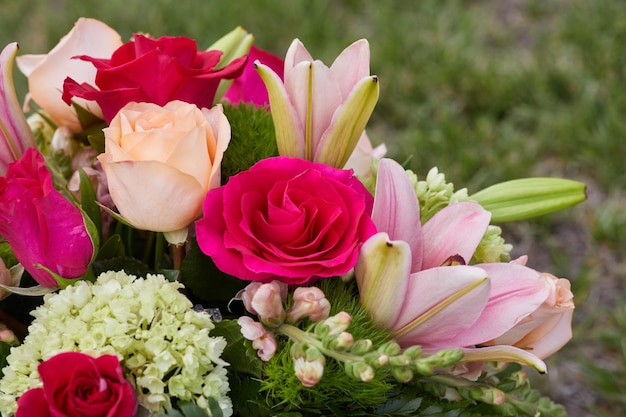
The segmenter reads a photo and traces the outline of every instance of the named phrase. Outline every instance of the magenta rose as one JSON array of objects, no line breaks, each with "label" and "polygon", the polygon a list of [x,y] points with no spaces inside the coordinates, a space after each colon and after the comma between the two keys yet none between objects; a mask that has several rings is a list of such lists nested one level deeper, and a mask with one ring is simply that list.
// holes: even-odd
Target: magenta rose
[{"label": "magenta rose", "polygon": [[17,259],[38,283],[47,287],[57,287],[57,282],[46,270],[39,268],[38,264],[65,278],[76,278],[81,276],[87,271],[94,252],[94,245],[87,231],[84,218],[79,209],[63,197],[53,186],[51,175],[45,164],[43,157],[36,148],[29,148],[20,159],[9,165],[6,176],[0,178],[0,234],[10,245]]},{"label": "magenta rose", "polygon": [[78,352],[64,352],[56,355],[40,364],[38,370],[44,387],[27,390],[17,401],[18,408],[15,417],[133,417],[137,415],[137,398],[133,387],[124,377],[118,358],[113,355],[104,355],[97,358]]},{"label": "magenta rose", "polygon": [[101,108],[106,121],[110,122],[120,109],[130,102],[148,102],[163,106],[171,101],[178,100],[208,108],[212,107],[215,96],[220,80],[236,78],[241,74],[247,61],[246,57],[237,58],[223,68],[215,69],[224,52],[217,50],[199,51],[194,40],[184,37],[170,37],[166,36],[155,39],[134,33],[133,39],[116,50],[108,60],[83,55],[76,58],[91,62],[97,69],[95,83],[98,89],[86,83],[80,84],[68,77],[64,83],[63,99],[70,105],[73,96],[97,102]]},{"label": "magenta rose", "polygon": [[237,78],[233,82],[229,89],[225,93],[224,98],[233,104],[242,103],[251,103],[258,107],[262,107],[269,104],[269,99],[267,89],[259,74],[254,67],[257,60],[270,68],[283,80],[283,73],[284,63],[283,59],[266,51],[259,49],[252,45],[248,54],[248,61],[242,74]]},{"label": "magenta rose", "polygon": [[249,169],[231,177],[226,185],[209,191],[203,205],[203,217],[196,222],[197,241],[201,250],[212,258],[218,268],[224,272],[244,280],[263,281],[280,280],[289,284],[303,284],[317,278],[337,276],[348,272],[356,263],[359,246],[377,231],[370,217],[374,199],[352,172],[295,158],[276,157],[262,160]]}]

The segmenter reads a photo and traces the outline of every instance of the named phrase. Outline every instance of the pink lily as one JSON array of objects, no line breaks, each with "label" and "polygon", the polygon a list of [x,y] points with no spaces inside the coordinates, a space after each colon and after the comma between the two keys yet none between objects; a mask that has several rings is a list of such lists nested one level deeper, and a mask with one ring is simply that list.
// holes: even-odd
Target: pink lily
[{"label": "pink lily", "polygon": [[339,168],[343,168],[356,146],[370,117],[378,98],[379,86],[377,77],[369,75],[369,43],[365,40],[360,40],[347,47],[335,60],[330,68],[318,60],[314,60],[301,42],[297,38],[292,43],[286,54],[284,66],[284,80],[268,66],[256,61],[255,66],[267,88],[276,132],[276,138],[280,155],[294,157],[327,164]]},{"label": "pink lily", "polygon": [[[489,223],[491,215],[475,202],[456,203],[443,209],[422,226],[419,219],[419,206],[415,192],[403,168],[394,160],[382,159],[379,166],[374,207],[372,218],[379,232],[363,244],[355,270],[361,301],[377,324],[390,330],[393,337],[403,346],[420,345],[426,349],[437,349],[455,347],[473,347],[490,341],[505,333],[538,308],[548,298],[548,291],[537,272],[520,264],[507,263],[467,266]],[[513,347],[505,347],[508,356],[516,356],[520,362],[533,364],[540,370],[544,368],[540,360]]]},{"label": "pink lily", "polygon": [[27,148],[36,146],[34,136],[27,122],[16,95],[13,79],[13,64],[19,48],[17,43],[10,43],[5,47],[0,55],[0,69],[1,73],[0,82],[0,176],[4,176],[9,164],[17,160],[24,152]]}]

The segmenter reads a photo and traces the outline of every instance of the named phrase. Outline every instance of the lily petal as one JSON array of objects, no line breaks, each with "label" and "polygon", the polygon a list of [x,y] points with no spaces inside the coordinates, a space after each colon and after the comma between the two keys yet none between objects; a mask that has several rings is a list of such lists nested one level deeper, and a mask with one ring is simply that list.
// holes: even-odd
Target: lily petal
[{"label": "lily petal", "polygon": [[0,79],[0,175],[5,176],[7,168],[9,164],[17,160],[24,152],[27,148],[36,146],[34,136],[27,122],[16,95],[15,88],[13,81],[13,64],[19,48],[17,43],[10,43],[3,50],[0,55],[0,69],[2,73]]},{"label": "lily petal", "polygon": [[256,60],[255,68],[264,82],[268,92],[272,110],[271,112],[275,127],[277,145],[280,155],[304,159],[305,157],[305,142],[300,138],[304,138],[304,128],[299,120],[298,114],[289,97],[281,79],[272,69]]},{"label": "lily petal", "polygon": [[423,240],[429,244],[424,247],[424,259],[422,268],[426,269],[440,266],[446,260],[452,256],[459,255],[468,263],[481,240],[489,224],[490,218],[490,213],[482,208],[478,203],[468,201],[449,205],[434,215],[423,227]]},{"label": "lily petal", "polygon": [[456,346],[471,346],[487,342],[500,336],[510,329],[538,308],[549,295],[549,289],[543,282],[538,272],[530,268],[521,265],[509,263],[476,264],[489,275],[491,283],[491,291],[488,302],[479,318],[474,325],[447,341]]},{"label": "lily petal", "polygon": [[476,362],[489,361],[514,362],[531,366],[541,373],[547,373],[547,366],[543,361],[533,354],[525,350],[506,345],[498,345],[498,346],[475,348],[463,348],[464,356],[461,362]]},{"label": "lily petal", "polygon": [[410,249],[407,243],[402,241],[391,241],[386,233],[377,233],[368,239],[361,248],[355,268],[355,274],[359,290],[361,304],[370,312],[375,323],[382,327],[387,328],[396,321],[399,310],[403,302],[409,279],[411,259]]},{"label": "lily petal", "polygon": [[333,78],[338,79],[341,90],[342,97],[347,97],[350,93],[353,87],[361,80],[370,75],[370,52],[368,40],[362,39],[355,42],[342,51],[332,64],[330,68]]},{"label": "lily petal", "polygon": [[336,110],[330,125],[319,142],[314,160],[336,167],[343,167],[354,150],[361,136],[377,102],[379,94],[379,84],[377,76],[371,76],[363,79],[356,85],[344,103]]},{"label": "lily petal", "polygon": [[294,39],[291,44],[287,51],[285,58],[284,65],[284,72],[286,76],[289,74],[294,66],[301,62],[306,61],[312,62],[313,58],[303,44],[299,39]]},{"label": "lily petal", "polygon": [[384,231],[389,235],[391,240],[401,240],[407,242],[411,250],[411,272],[416,272],[421,270],[424,246],[422,238],[419,203],[415,191],[407,174],[400,164],[391,159],[384,158],[379,162],[372,219],[378,231]]},{"label": "lily petal", "polygon": [[486,272],[480,268],[469,266],[447,266],[425,270],[411,275],[409,284],[397,322],[393,326],[392,335],[403,347],[418,344],[426,348],[453,347],[460,346],[444,342],[445,340],[472,326],[479,318],[488,300],[490,291],[490,282]]}]

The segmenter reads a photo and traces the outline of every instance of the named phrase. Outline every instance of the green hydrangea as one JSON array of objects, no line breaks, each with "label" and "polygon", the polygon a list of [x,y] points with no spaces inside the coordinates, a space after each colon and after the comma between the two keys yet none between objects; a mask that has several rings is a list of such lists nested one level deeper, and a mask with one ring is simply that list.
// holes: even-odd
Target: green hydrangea
[{"label": "green hydrangea", "polygon": [[193,310],[191,302],[179,291],[181,284],[169,282],[161,275],[149,275],[144,280],[121,272],[107,272],[100,275],[95,283],[80,281],[57,293],[45,295],[44,303],[31,313],[35,318],[22,345],[12,349],[0,385],[0,408],[3,416],[11,416],[15,411],[17,398],[28,389],[42,385],[37,370],[38,363],[61,352],[78,351],[95,356],[106,354],[117,355],[125,370],[125,376],[136,388],[139,404],[154,413],[170,410],[176,400],[193,401],[210,415],[208,398],[212,397],[218,402],[225,416],[232,415],[232,403],[228,396],[227,363],[219,357],[227,344],[223,338],[209,336],[214,325],[208,313]]}]

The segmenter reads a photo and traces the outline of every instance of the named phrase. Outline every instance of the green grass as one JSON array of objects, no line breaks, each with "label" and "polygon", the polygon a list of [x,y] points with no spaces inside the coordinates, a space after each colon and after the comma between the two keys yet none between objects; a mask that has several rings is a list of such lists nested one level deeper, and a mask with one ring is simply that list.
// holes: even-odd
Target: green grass
[{"label": "green grass", "polygon": [[[127,37],[134,31],[162,35],[186,35],[197,40],[201,48],[210,45],[217,37],[240,25],[256,35],[257,44],[282,56],[293,38],[299,37],[315,57],[330,63],[342,48],[363,36],[370,40],[372,56],[371,69],[381,79],[381,97],[367,131],[375,143],[387,142],[391,156],[401,160],[412,154],[412,168],[422,176],[434,165],[458,186],[467,186],[471,192],[502,180],[535,175],[563,176],[584,181],[589,185],[589,201],[578,207],[536,221],[505,227],[505,232],[521,254],[529,252],[531,266],[571,278],[576,295],[577,309],[574,340],[550,361],[551,373],[543,378],[546,390],[568,407],[571,416],[620,415],[626,404],[626,337],[624,304],[626,264],[623,254],[626,245],[626,171],[623,167],[626,148],[626,5],[619,0],[439,1],[295,1],[285,0],[225,1],[153,0],[148,3],[134,0],[0,0],[0,44],[18,40],[24,53],[46,53],[80,16],[98,17]],[[21,95],[26,92],[25,81],[16,74]]]}]

